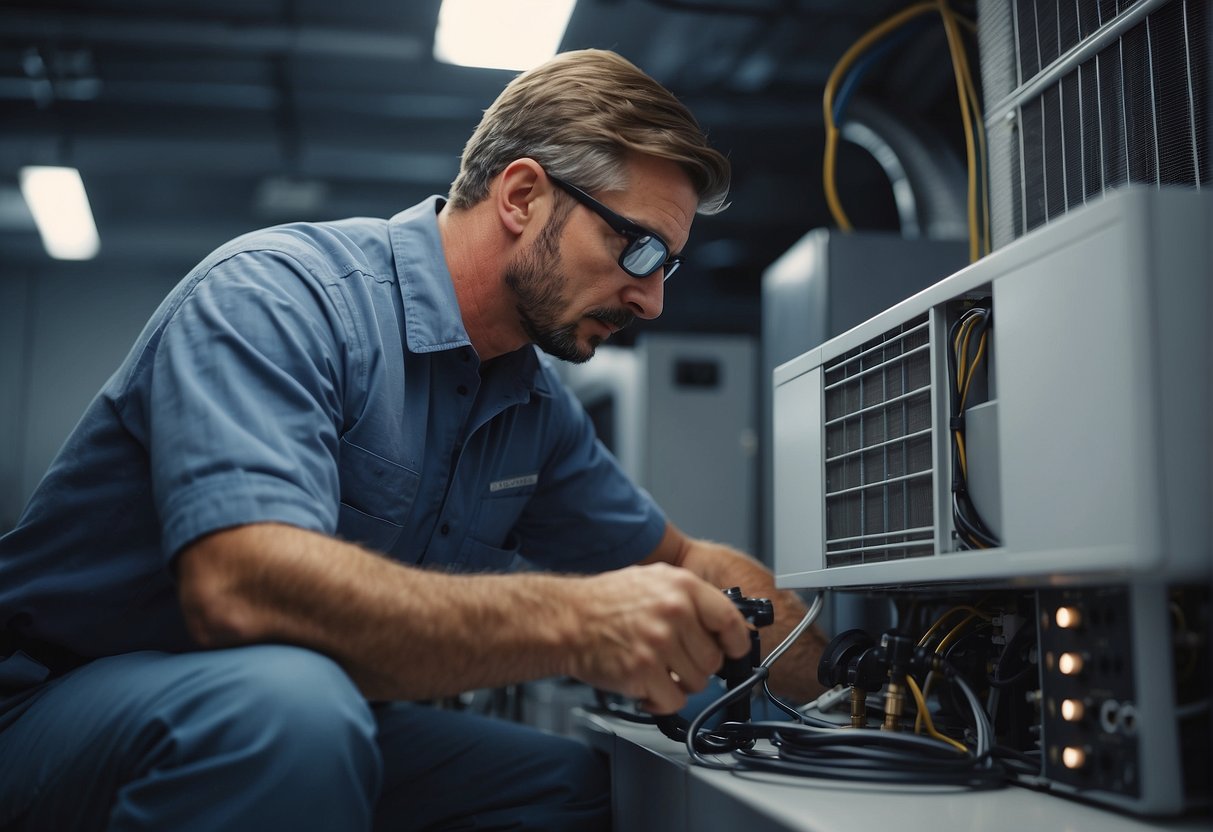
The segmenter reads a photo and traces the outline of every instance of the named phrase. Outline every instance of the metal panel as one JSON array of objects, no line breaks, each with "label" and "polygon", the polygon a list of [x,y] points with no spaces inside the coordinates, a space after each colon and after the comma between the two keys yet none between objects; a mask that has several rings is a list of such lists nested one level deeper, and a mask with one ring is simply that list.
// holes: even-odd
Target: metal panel
[{"label": "metal panel", "polygon": [[[1054,791],[1077,795],[1141,813],[1175,813],[1183,810],[1185,801],[1178,718],[1176,713],[1175,652],[1170,649],[1173,611],[1166,586],[1138,586],[1040,591],[1042,672],[1044,775]],[[1079,628],[1063,629],[1053,624],[1052,612],[1062,604],[1082,610],[1086,619]],[[1065,698],[1084,702],[1090,716],[1078,721],[1066,721],[1059,712]],[[1064,651],[1083,657],[1085,665],[1080,673],[1064,674],[1057,665]],[[1082,749],[1089,760],[1082,766],[1066,767],[1061,751],[1066,747]]]},{"label": "metal panel", "polygon": [[[1210,568],[1210,414],[1210,335],[1204,320],[1213,311],[1208,276],[1213,270],[1209,241],[1213,220],[1213,193],[1129,188],[1037,231],[822,346],[776,369],[776,458],[787,472],[821,465],[812,442],[823,443],[819,433],[779,407],[805,407],[810,374],[933,310],[937,313],[975,293],[993,298],[996,421],[988,420],[997,438],[986,435],[972,451],[986,471],[995,472],[1002,532],[1002,547],[969,553],[937,545],[931,556],[902,561],[817,567],[825,549],[783,561],[784,544],[776,550],[776,571],[783,585],[796,587],[863,586],[966,580],[1086,582],[1130,573],[1151,580],[1207,578]],[[804,531],[803,513],[814,507],[777,494],[776,539],[780,542]],[[945,426],[936,426],[937,447],[948,442]],[[801,475],[778,476],[778,489]],[[951,515],[948,506],[937,505],[938,517]],[[799,389],[791,396],[780,389],[792,383]],[[799,423],[806,435],[792,436]],[[940,504],[950,489],[938,490]]]},{"label": "metal panel", "polygon": [[777,519],[774,530],[774,558],[777,569],[797,572],[810,572],[823,569],[825,531],[822,469],[821,392],[821,369],[816,367],[775,388],[773,445],[780,449],[774,458],[774,514]]},{"label": "metal panel", "polygon": [[1112,5],[1094,0],[1041,2],[1037,0],[981,0],[978,17],[990,158],[991,227],[996,248],[1114,188],[1129,184],[1201,186],[1210,182],[1211,134],[1209,120],[1211,42],[1208,3],[1201,0],[1147,0]]}]

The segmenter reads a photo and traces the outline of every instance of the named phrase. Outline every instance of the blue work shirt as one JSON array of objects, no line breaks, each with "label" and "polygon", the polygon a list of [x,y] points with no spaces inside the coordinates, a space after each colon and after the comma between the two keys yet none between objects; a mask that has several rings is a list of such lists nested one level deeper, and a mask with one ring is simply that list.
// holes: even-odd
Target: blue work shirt
[{"label": "blue work shirt", "polygon": [[543,357],[530,345],[482,364],[469,341],[443,254],[436,216],[442,200],[436,196],[391,218],[286,225],[244,235],[209,256],[170,293],[68,439],[12,532],[0,539],[0,625],[89,657],[146,649],[194,649],[179,608],[172,563],[182,548],[212,530],[273,520],[345,538],[409,563],[458,571],[505,571],[520,562],[563,572],[597,571],[632,564],[654,550],[664,532],[665,518],[647,495],[631,483],[596,437],[586,414]]}]

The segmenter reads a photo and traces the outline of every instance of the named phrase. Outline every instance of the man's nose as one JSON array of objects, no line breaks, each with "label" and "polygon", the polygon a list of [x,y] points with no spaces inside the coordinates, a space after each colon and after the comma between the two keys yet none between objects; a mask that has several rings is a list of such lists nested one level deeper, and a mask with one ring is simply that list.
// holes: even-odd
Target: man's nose
[{"label": "man's nose", "polygon": [[624,288],[623,299],[629,311],[639,318],[650,320],[659,317],[663,310],[664,298],[664,273],[661,269],[648,276],[640,279],[630,278],[630,283]]}]

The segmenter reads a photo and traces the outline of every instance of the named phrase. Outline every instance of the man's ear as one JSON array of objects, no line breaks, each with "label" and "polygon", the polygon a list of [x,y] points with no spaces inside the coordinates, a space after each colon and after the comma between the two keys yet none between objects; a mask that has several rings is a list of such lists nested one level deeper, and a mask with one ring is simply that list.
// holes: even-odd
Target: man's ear
[{"label": "man's ear", "polygon": [[498,176],[498,186],[495,192],[495,203],[502,226],[514,235],[521,235],[526,226],[551,206],[545,206],[545,195],[550,197],[551,188],[541,166],[535,160],[525,157],[512,161]]}]

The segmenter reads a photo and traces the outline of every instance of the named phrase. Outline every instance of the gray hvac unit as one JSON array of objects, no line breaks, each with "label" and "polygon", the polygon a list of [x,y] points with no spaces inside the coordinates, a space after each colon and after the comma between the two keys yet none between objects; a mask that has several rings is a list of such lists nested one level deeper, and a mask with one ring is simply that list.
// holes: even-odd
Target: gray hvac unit
[{"label": "gray hvac unit", "polygon": [[1211,181],[1213,162],[1210,102],[1211,20],[1209,0],[978,0],[978,26],[989,155],[990,228],[996,248],[1112,190],[1128,184],[1198,187]]},{"label": "gray hvac unit", "polygon": [[[1049,225],[776,369],[774,401],[775,555],[778,574],[788,587],[832,587],[1038,576],[1054,582],[1094,575],[1135,575],[1147,578],[1207,576],[1210,570],[1210,290],[1213,193],[1128,189]],[[947,344],[956,320],[970,308],[990,309],[988,349],[962,414],[951,404]],[[959,417],[965,427],[969,497],[1000,545],[968,550],[953,515],[953,433]]]},{"label": "gray hvac unit", "polygon": [[774,374],[775,567],[781,587],[867,589],[874,592],[985,599],[995,606],[1018,594],[1015,609],[1035,626],[1039,681],[1034,698],[1016,700],[1022,724],[1033,723],[1039,765],[1023,781],[1141,813],[1174,814],[1208,797],[1209,753],[1207,721],[1208,665],[1197,665],[1205,645],[1211,572],[1213,340],[1207,323],[1213,315],[1213,192],[1127,188],[1056,220],[845,333],[777,368]]}]

